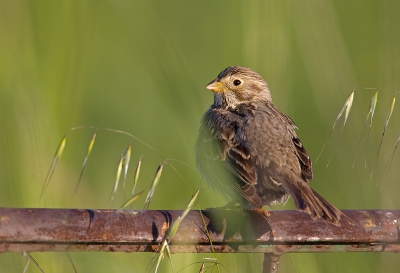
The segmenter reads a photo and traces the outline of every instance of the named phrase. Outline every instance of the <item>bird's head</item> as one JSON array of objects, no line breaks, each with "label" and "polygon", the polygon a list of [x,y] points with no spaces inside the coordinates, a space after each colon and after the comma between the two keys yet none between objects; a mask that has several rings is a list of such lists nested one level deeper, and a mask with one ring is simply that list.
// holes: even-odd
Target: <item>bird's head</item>
[{"label": "bird's head", "polygon": [[268,85],[260,75],[248,68],[237,66],[231,66],[222,71],[217,78],[208,84],[206,88],[214,92],[215,94],[214,98],[215,104],[221,107],[234,108],[239,104],[260,101],[271,101],[271,97]]}]

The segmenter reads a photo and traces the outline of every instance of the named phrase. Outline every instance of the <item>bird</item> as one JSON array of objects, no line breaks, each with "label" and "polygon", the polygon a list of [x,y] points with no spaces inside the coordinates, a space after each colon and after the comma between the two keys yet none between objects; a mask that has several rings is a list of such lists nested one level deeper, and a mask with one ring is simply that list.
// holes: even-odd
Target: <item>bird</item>
[{"label": "bird", "polygon": [[272,101],[271,95],[267,82],[258,74],[249,68],[238,66],[230,66],[224,70],[205,87],[214,93],[214,102],[201,119],[199,132],[195,145],[196,165],[204,180],[223,196],[234,203],[239,204],[241,208],[261,210],[264,205],[270,206],[280,203],[286,203],[291,195],[297,209],[308,213],[313,220],[322,218],[335,225],[339,225],[340,218],[344,215],[350,223],[352,222],[347,216],[310,187],[309,181],[313,179],[312,162],[302,143],[296,133],[297,128],[292,119],[276,108]]}]

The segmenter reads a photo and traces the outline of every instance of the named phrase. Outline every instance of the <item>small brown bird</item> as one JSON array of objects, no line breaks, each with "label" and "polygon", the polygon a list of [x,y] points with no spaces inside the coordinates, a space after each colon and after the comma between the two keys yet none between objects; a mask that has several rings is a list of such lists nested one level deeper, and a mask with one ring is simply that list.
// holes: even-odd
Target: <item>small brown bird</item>
[{"label": "small brown bird", "polygon": [[308,181],[313,178],[312,165],[310,158],[295,132],[297,128],[292,120],[273,105],[268,85],[260,75],[248,68],[237,66],[227,68],[219,74],[217,78],[208,84],[206,88],[214,92],[214,102],[204,115],[201,121],[201,125],[195,147],[197,166],[206,181],[229,200],[237,201],[245,209],[259,209],[263,206],[286,202],[291,195],[297,209],[309,213],[312,219],[322,218],[338,226],[342,212],[327,201],[310,187]]}]

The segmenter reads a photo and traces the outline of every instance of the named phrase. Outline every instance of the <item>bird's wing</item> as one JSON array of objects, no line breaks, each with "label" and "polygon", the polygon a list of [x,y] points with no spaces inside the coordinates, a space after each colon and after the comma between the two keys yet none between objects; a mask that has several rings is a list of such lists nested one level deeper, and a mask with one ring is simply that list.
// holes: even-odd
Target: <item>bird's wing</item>
[{"label": "bird's wing", "polygon": [[[281,112],[281,116],[285,118],[288,123],[290,127],[291,128],[288,128],[291,133],[292,141],[295,148],[295,153],[299,161],[301,169],[301,174],[304,179],[312,180],[313,176],[312,169],[312,162],[308,154],[297,135],[295,131],[297,128],[295,124],[292,119]],[[279,111],[278,109],[275,110]]]},{"label": "bird's wing", "polygon": [[292,140],[294,145],[296,149],[296,154],[299,160],[300,164],[302,177],[309,180],[312,180],[313,176],[312,169],[312,162],[300,140],[297,136],[293,136]]},{"label": "bird's wing", "polygon": [[221,114],[222,109],[211,109],[204,115],[196,145],[197,165],[206,181],[228,198],[235,198],[239,201],[244,198],[256,207],[261,207],[261,201],[256,192],[255,185],[257,181],[255,168],[251,159],[250,154],[246,147],[237,142],[235,137],[236,129],[240,127],[242,120],[231,112],[226,111],[226,113]]}]

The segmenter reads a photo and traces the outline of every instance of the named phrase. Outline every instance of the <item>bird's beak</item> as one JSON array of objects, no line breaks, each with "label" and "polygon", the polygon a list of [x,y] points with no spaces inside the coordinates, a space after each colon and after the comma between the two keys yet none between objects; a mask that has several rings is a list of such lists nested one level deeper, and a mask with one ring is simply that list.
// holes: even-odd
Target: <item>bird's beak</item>
[{"label": "bird's beak", "polygon": [[213,80],[213,81],[209,83],[206,87],[206,89],[208,89],[214,92],[220,92],[224,90],[225,88],[225,86],[221,83],[216,80]]}]

